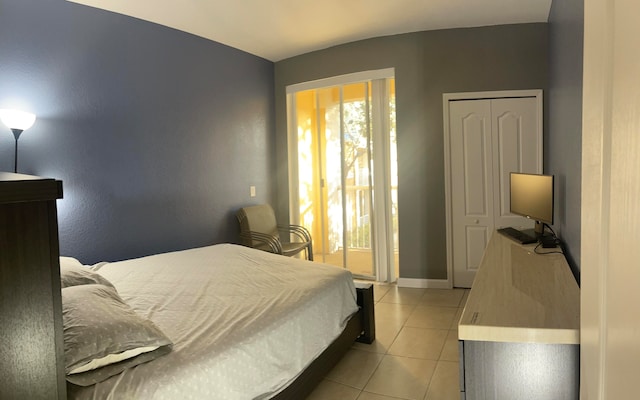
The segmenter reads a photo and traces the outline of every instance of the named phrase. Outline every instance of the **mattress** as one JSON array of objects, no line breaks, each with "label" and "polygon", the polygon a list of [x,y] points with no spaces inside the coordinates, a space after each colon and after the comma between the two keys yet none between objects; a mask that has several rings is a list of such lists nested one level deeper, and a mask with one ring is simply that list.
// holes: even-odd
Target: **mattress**
[{"label": "mattress", "polygon": [[355,287],[350,272],[337,267],[290,258],[231,244],[222,244],[101,265],[96,270],[113,284],[124,301],[142,316],[150,319],[174,342],[173,349],[169,354],[127,370],[100,383],[87,387],[69,386],[69,397],[79,399],[268,399],[286,387],[343,331],[349,318],[357,311]]}]

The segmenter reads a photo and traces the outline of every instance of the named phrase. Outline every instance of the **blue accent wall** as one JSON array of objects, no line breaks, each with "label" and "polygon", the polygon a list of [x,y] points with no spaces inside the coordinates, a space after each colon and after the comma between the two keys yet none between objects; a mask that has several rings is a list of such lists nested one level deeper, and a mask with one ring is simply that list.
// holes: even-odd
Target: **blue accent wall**
[{"label": "blue accent wall", "polygon": [[566,257],[578,281],[580,276],[581,225],[582,102],[583,72],[584,0],[554,0],[550,11],[549,24],[550,43],[549,48],[549,88],[547,117],[548,133],[545,145],[545,171],[556,176],[555,216],[554,228],[565,244]]},{"label": "blue accent wall", "polygon": [[[17,108],[36,113],[36,125],[23,133],[19,142],[19,172],[63,180],[65,199],[58,201],[61,254],[78,257],[84,263],[116,260],[222,242],[237,240],[236,210],[242,205],[274,201],[274,66],[272,62],[196,36],[136,19],[61,0],[0,0],[0,108]],[[13,134],[0,125],[0,170],[13,170]],[[249,185],[257,186],[257,197],[249,198]]]}]

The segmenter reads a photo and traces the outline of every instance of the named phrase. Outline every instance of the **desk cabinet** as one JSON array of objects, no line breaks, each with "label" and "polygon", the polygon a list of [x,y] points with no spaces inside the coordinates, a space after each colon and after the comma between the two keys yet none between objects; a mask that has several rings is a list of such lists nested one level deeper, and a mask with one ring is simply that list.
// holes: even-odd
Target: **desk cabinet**
[{"label": "desk cabinet", "polygon": [[0,348],[0,399],[66,399],[61,303],[58,234],[56,200],[62,197],[62,185],[60,181],[25,175],[0,172],[0,337],[2,341]]},{"label": "desk cabinet", "polygon": [[490,240],[473,284],[458,327],[460,346],[460,378],[461,398],[468,400],[544,400],[579,399],[579,326],[580,298],[578,286],[563,255],[557,253],[558,249],[539,249],[551,253],[543,255],[534,253],[534,245],[520,245],[495,232]]}]

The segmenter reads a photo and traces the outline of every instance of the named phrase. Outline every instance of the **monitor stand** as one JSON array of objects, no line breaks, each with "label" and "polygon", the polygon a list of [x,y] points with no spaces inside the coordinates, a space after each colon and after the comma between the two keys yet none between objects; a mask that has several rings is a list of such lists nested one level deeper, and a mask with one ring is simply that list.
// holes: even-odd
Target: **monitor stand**
[{"label": "monitor stand", "polygon": [[543,223],[539,221],[535,221],[535,226],[533,230],[534,230],[535,234],[534,236],[536,237],[540,237],[544,235],[544,227],[545,229],[544,223]]},{"label": "monitor stand", "polygon": [[549,232],[544,232],[544,224],[537,221],[536,222],[535,228],[531,229],[525,229],[521,230],[521,232],[536,239],[540,243],[546,248],[552,247],[556,247],[556,243],[555,238],[553,234]]},{"label": "monitor stand", "polygon": [[520,231],[530,236],[538,239],[539,242],[543,236],[547,236],[551,234],[545,235],[545,224],[539,221],[535,221],[535,225],[533,229],[524,229]]}]

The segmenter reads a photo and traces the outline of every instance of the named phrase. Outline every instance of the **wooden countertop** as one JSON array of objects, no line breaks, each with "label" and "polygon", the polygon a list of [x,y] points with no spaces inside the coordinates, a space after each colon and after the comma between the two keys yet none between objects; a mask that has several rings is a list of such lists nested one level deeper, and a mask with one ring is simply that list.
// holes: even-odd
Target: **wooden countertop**
[{"label": "wooden countertop", "polygon": [[[563,254],[551,254],[541,255],[533,252],[535,245],[521,245],[494,231],[486,249],[458,326],[458,335],[460,340],[560,344],[580,344],[580,291]],[[538,251],[559,251],[559,249],[544,249],[540,247]]]}]

